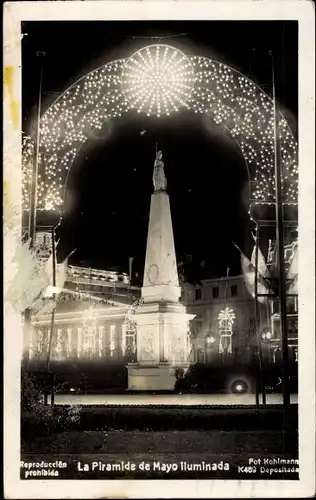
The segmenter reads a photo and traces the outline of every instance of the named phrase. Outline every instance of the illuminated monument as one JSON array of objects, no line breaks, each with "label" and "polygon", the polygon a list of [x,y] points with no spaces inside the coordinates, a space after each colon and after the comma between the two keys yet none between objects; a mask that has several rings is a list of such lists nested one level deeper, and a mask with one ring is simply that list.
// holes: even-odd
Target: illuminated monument
[{"label": "illuminated monument", "polygon": [[154,192],[151,197],[151,201],[146,254],[143,284],[141,293],[144,304],[139,308],[135,316],[135,321],[137,325],[137,362],[128,364],[128,390],[173,390],[175,382],[175,368],[180,367],[185,368],[189,367],[188,359],[189,353],[188,322],[195,316],[186,312],[186,308],[179,302],[181,291],[179,284],[173,234],[169,197],[166,191],[167,182],[164,172],[164,165],[162,159],[162,154],[159,150],[155,161],[153,176]]}]

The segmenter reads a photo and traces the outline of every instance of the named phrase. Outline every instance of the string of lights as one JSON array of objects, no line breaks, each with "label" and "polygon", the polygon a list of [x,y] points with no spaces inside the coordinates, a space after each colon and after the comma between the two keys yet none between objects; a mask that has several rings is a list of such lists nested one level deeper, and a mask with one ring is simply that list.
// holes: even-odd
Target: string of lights
[{"label": "string of lights", "polygon": [[[40,146],[37,209],[50,211],[62,206],[67,176],[83,143],[103,127],[106,122],[133,111],[157,118],[178,112],[183,108],[208,116],[217,124],[226,128],[239,145],[249,169],[254,203],[275,202],[274,157],[274,128],[272,99],[256,84],[234,69],[222,63],[200,56],[187,56],[176,48],[162,44],[153,44],[139,50],[129,58],[112,61],[84,76],[65,91],[42,116],[40,123]],[[285,118],[279,113],[278,125],[281,147],[282,184],[285,203],[296,204],[298,197],[298,162],[297,143]],[[32,136],[23,138],[23,210],[29,210],[30,190],[34,149]]]},{"label": "string of lights", "polygon": [[219,353],[222,354],[226,351],[227,353],[232,354],[232,342],[233,328],[236,318],[236,316],[232,308],[226,307],[218,313],[219,333],[220,340],[219,345]]},{"label": "string of lights", "polygon": [[127,313],[124,320],[125,331],[125,335],[128,334],[132,339],[132,343],[130,347],[132,351],[132,352],[136,353],[137,337],[137,324],[135,320],[135,315],[140,307],[144,304],[144,300],[141,296],[133,302],[128,309]]}]

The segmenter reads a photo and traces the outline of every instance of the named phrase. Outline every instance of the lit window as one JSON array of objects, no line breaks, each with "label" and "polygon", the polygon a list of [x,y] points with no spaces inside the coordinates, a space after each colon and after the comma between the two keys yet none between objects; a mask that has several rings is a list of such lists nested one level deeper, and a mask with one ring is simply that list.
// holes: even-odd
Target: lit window
[{"label": "lit window", "polygon": [[82,343],[82,347],[84,354],[88,356],[92,355],[95,351],[96,330],[96,326],[88,326],[83,329],[82,336],[83,334]]},{"label": "lit window", "polygon": [[63,359],[65,357],[64,341],[65,341],[64,337],[64,333],[62,329],[57,329],[56,339],[55,346],[55,358],[61,360],[59,359]]},{"label": "lit window", "polygon": [[113,355],[115,348],[115,335],[116,325],[110,325],[110,356],[114,356]]},{"label": "lit window", "polygon": [[100,325],[99,328],[99,356],[102,357],[104,350],[104,325]]},{"label": "lit window", "polygon": [[72,328],[67,328],[67,342],[66,347],[67,355],[69,358],[72,354]]},{"label": "lit window", "polygon": [[42,330],[38,329],[34,329],[30,339],[29,352],[30,359],[35,358],[39,358],[46,350],[45,340],[44,333]]},{"label": "lit window", "polygon": [[80,326],[77,330],[77,349],[78,357],[80,357],[82,353],[82,329]]}]

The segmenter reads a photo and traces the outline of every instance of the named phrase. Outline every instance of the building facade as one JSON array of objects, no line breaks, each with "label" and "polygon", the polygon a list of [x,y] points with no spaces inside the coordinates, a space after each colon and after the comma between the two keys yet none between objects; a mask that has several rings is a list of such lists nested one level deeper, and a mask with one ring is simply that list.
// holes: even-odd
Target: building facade
[{"label": "building facade", "polygon": [[[196,315],[191,324],[192,342],[192,361],[197,362],[210,362],[220,359],[223,355],[227,355],[235,361],[246,362],[252,358],[256,339],[256,323],[254,301],[247,290],[243,276],[228,277],[204,280],[198,285],[184,284],[182,290],[182,298],[189,312]],[[267,312],[261,307],[261,314],[260,323],[265,324]],[[227,310],[232,319],[226,318],[227,326],[223,325],[221,319]]]},{"label": "building facade", "polygon": [[130,285],[129,278],[126,274],[76,266],[67,266],[66,279],[63,290],[58,294],[55,303],[55,311],[53,324],[50,304],[54,299],[48,298],[40,311],[32,317],[32,333],[29,351],[29,358],[32,363],[44,362],[47,358],[50,335],[50,331],[53,331],[50,356],[53,361],[70,362],[75,360],[85,362],[105,359],[114,363],[130,361],[136,356],[136,339],[135,330],[132,319],[135,303],[140,294],[140,289]]},{"label": "building facade", "polygon": [[[110,362],[117,363],[133,362],[137,355],[136,334],[136,326],[132,318],[142,305],[140,297],[140,287],[131,286],[127,275],[113,272],[74,266],[68,266],[64,290],[58,296],[54,319],[51,358],[56,361],[87,360],[105,359]],[[223,345],[225,353],[244,362],[250,357],[255,334],[254,302],[247,290],[242,276],[204,280],[198,285],[182,284],[181,302],[185,305],[189,314],[196,315],[190,324],[190,339],[191,347],[190,362],[210,362],[221,357],[221,339],[225,338]],[[29,358],[33,363],[46,360],[51,327],[51,311],[44,306],[32,319],[33,327],[29,353]],[[230,343],[226,346],[225,327],[221,333],[219,315],[226,309],[230,309],[234,316],[231,328]]]},{"label": "building facade", "polygon": [[[53,326],[50,306],[52,299],[48,298],[40,311],[33,315],[32,322],[33,327],[29,348],[29,360],[34,364],[45,362],[49,347],[50,331],[53,331],[50,356],[52,360],[63,362],[96,361],[119,364],[135,362],[137,358],[136,325],[134,319],[136,314],[142,306],[141,291],[140,287],[132,286],[128,274],[76,266],[67,266],[66,279],[63,290],[58,294]],[[196,315],[190,323],[190,363],[212,363],[218,361],[247,363],[252,360],[260,341],[265,361],[274,362],[280,358],[281,352],[280,318],[277,300],[272,297],[259,304],[256,311],[254,300],[247,288],[244,276],[236,276],[201,280],[200,284],[181,283],[181,301],[189,314]],[[298,312],[297,273],[294,273],[294,278],[288,288],[287,305],[288,329],[290,359],[297,362],[298,340]],[[286,247],[286,265],[289,270],[297,248],[297,241]],[[271,271],[276,256],[272,245],[267,262]]]}]

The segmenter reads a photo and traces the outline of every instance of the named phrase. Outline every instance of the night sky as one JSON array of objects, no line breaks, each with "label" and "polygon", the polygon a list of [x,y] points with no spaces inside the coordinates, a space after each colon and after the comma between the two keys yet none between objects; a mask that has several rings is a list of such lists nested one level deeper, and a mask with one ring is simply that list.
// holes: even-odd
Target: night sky
[{"label": "night sky", "polygon": [[[109,122],[98,137],[87,142],[76,159],[69,176],[63,222],[59,230],[59,260],[73,249],[78,248],[70,260],[71,264],[84,265],[101,268],[116,268],[128,272],[128,256],[135,256],[134,270],[140,274],[143,270],[152,183],[152,175],[156,141],[163,152],[170,199],[178,263],[191,254],[194,262],[187,269],[187,274],[197,278],[223,276],[229,266],[231,274],[239,274],[239,257],[232,240],[245,250],[249,245],[250,233],[247,212],[247,171],[243,157],[237,145],[223,129],[204,117],[183,111],[172,117],[159,119],[131,114]],[[22,42],[23,126],[25,133],[30,133],[36,111],[39,76],[36,50],[46,51],[43,79],[43,112],[70,85],[86,73],[114,59],[128,56],[143,46],[159,42],[174,45],[188,54],[205,55],[228,64],[252,79],[271,96],[271,71],[269,51],[273,50],[277,66],[277,96],[282,111],[288,120],[293,132],[297,135],[297,22],[194,22],[30,22],[22,24],[22,32],[27,33]],[[148,131],[140,136],[142,130]]]}]

